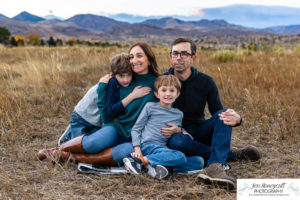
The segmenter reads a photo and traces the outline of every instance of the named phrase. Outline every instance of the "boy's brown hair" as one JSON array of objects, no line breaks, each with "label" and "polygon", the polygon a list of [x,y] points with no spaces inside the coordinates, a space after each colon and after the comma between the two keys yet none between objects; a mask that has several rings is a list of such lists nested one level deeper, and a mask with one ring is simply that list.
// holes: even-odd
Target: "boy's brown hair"
[{"label": "boy's brown hair", "polygon": [[114,75],[124,73],[132,73],[132,71],[131,66],[129,60],[129,55],[124,53],[122,53],[117,55],[112,58],[110,63],[111,65],[111,73],[112,71]]},{"label": "boy's brown hair", "polygon": [[158,77],[155,82],[154,85],[155,92],[158,92],[158,89],[162,86],[174,86],[177,90],[177,92],[180,92],[181,87],[181,83],[177,77],[173,75],[162,75]]}]

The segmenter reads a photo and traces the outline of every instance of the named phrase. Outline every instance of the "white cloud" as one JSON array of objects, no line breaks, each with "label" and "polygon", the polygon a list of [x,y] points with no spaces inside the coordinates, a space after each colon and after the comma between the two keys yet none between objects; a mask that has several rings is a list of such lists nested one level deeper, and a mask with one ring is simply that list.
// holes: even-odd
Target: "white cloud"
[{"label": "white cloud", "polygon": [[194,16],[204,16],[205,14],[205,12],[201,9],[197,9],[195,10],[191,10],[189,13],[189,15]]}]

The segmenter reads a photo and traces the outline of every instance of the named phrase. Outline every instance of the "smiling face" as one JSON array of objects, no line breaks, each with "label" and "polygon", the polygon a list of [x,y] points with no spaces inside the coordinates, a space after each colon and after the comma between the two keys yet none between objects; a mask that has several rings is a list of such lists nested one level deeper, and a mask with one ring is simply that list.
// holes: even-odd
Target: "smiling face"
[{"label": "smiling face", "polygon": [[[191,55],[184,58],[179,54],[177,53],[181,53],[184,52],[190,54],[192,54],[191,48],[191,44],[187,42],[181,42],[183,43],[174,44],[176,45],[172,46],[172,49],[170,57],[172,63],[175,71],[176,72],[180,74],[185,73],[183,72],[189,71],[192,65],[196,58],[196,56],[195,55]],[[177,56],[172,56],[172,52],[176,52]]]},{"label": "smiling face", "polygon": [[177,90],[175,86],[160,86],[157,92],[155,92],[155,96],[160,100],[160,104],[165,107],[167,108],[171,108],[172,104],[176,99],[179,95],[180,94],[178,90]]},{"label": "smiling face", "polygon": [[141,47],[137,46],[136,46],[132,48],[129,53],[130,61],[131,66],[134,73],[135,72],[137,74],[146,74],[149,72],[148,65],[149,67],[149,62],[147,57],[145,53]]},{"label": "smiling face", "polygon": [[132,78],[132,73],[119,73],[121,74],[116,74],[115,77],[120,85],[123,87],[127,87],[131,82]]}]

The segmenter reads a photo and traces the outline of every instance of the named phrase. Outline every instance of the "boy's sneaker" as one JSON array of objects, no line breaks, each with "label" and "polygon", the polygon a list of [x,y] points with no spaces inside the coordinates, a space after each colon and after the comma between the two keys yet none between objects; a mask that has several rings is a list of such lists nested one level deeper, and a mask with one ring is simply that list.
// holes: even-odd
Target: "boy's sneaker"
[{"label": "boy's sneaker", "polygon": [[147,170],[148,175],[149,175],[154,178],[161,179],[165,178],[168,174],[169,173],[167,168],[161,165],[157,165],[154,167],[153,167],[149,164],[145,166]]},{"label": "boy's sneaker", "polygon": [[60,137],[58,141],[58,146],[62,145],[61,144],[66,142],[71,139],[71,128],[70,124],[69,124],[62,135]]},{"label": "boy's sneaker", "polygon": [[136,158],[128,157],[129,158],[124,158],[123,161],[125,167],[130,173],[137,174],[141,174],[143,163],[140,159]]}]

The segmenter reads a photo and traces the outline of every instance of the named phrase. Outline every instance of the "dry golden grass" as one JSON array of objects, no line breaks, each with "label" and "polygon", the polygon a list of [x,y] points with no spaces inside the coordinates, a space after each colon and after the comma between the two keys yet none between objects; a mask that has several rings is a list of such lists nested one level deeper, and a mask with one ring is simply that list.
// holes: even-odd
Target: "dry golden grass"
[{"label": "dry golden grass", "polygon": [[[188,176],[173,175],[162,181],[151,179],[146,176],[114,175],[87,175],[77,174],[75,163],[67,163],[63,165],[38,161],[36,153],[39,149],[56,145],[57,140],[67,125],[74,106],[90,87],[98,81],[100,77],[109,71],[109,59],[115,54],[126,51],[127,49],[108,48],[104,49],[96,48],[28,48],[0,48],[0,134],[0,199],[235,199],[235,191],[228,191],[212,186],[205,185],[197,181],[196,175]],[[232,167],[229,173],[238,178],[300,178],[299,137],[300,127],[300,53],[297,46],[289,50],[280,46],[280,51],[276,50],[267,52],[237,52],[235,61],[221,62],[213,58],[216,52],[206,51],[198,52],[198,58],[195,64],[199,70],[210,75],[216,80],[224,106],[228,108],[235,108],[243,117],[243,126],[234,129],[232,145],[233,149],[251,144],[257,146],[263,153],[262,161],[254,162],[231,163]],[[168,57],[168,48],[160,47],[154,49],[162,72],[166,71],[170,65]]]}]

